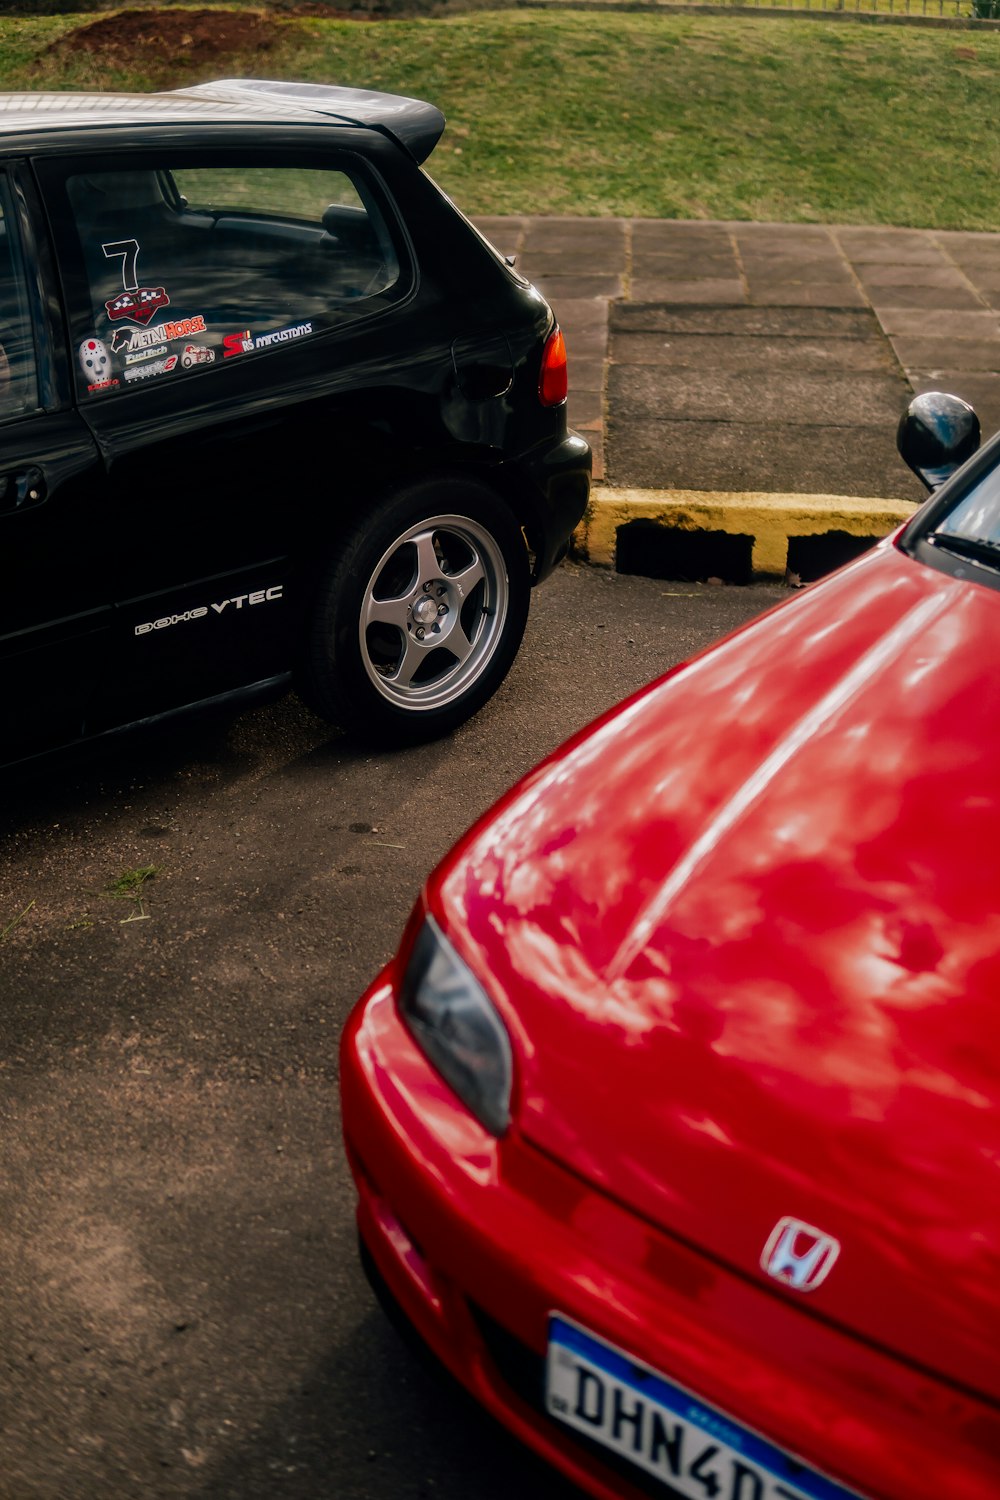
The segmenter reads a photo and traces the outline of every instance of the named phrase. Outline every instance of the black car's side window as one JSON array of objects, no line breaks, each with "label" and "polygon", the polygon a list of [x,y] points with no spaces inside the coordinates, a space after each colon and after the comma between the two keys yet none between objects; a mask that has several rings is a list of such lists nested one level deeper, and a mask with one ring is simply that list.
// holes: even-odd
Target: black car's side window
[{"label": "black car's side window", "polygon": [[10,188],[5,174],[0,173],[0,420],[37,409],[38,403],[35,350],[25,285],[23,263]]},{"label": "black car's side window", "polygon": [[90,398],[167,376],[174,380],[188,372],[296,344],[399,295],[400,263],[386,219],[366,185],[344,171],[324,167],[271,164],[192,165],[170,164],[113,171],[97,171],[67,177],[66,188],[82,256],[88,305],[78,349],[78,379]]}]

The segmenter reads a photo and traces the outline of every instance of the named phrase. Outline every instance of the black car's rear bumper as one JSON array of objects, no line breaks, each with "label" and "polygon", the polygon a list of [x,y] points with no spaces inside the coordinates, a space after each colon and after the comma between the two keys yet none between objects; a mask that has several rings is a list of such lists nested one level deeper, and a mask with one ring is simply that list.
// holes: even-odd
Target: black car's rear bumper
[{"label": "black car's rear bumper", "polygon": [[527,513],[522,517],[535,558],[533,581],[537,583],[545,578],[566,555],[573,530],[583,517],[589,497],[592,463],[591,448],[584,438],[570,429],[558,442],[538,446],[509,465],[508,477],[516,482],[520,500],[525,503]]}]

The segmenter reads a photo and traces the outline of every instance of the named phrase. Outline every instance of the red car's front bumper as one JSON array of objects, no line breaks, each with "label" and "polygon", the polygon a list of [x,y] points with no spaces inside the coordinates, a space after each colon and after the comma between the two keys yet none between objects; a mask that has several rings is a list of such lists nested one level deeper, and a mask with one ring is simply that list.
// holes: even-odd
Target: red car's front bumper
[{"label": "red car's front bumper", "polygon": [[498,1142],[476,1122],[427,1062],[397,1015],[391,965],[358,1004],[342,1043],[342,1105],[348,1155],[358,1187],[360,1233],[389,1291],[428,1346],[474,1396],[516,1436],[599,1500],[621,1500],[643,1493],[545,1412],[542,1389],[549,1313],[561,1312],[848,1487],[879,1500],[995,1500],[1000,1491],[996,1412],[790,1304],[785,1290],[771,1292],[646,1223],[531,1146],[514,1127]]}]

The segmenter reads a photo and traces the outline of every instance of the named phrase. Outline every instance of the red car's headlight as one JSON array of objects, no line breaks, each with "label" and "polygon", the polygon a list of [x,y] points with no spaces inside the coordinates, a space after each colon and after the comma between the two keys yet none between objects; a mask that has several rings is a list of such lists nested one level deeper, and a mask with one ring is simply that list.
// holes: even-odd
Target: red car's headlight
[{"label": "red car's headlight", "polygon": [[428,915],[415,942],[400,991],[400,1012],[419,1046],[463,1102],[488,1130],[500,1137],[510,1124],[510,1104],[513,1070],[510,1037],[491,1001],[434,921]]}]

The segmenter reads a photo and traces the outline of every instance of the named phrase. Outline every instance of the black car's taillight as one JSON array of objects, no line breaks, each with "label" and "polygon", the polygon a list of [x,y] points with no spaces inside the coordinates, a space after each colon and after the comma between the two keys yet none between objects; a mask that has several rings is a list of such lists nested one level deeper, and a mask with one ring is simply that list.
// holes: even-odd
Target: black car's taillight
[{"label": "black car's taillight", "polygon": [[566,401],[568,392],[567,356],[565,341],[561,331],[557,325],[548,338],[544,347],[539,385],[539,397],[543,406],[552,407],[559,405]]}]

